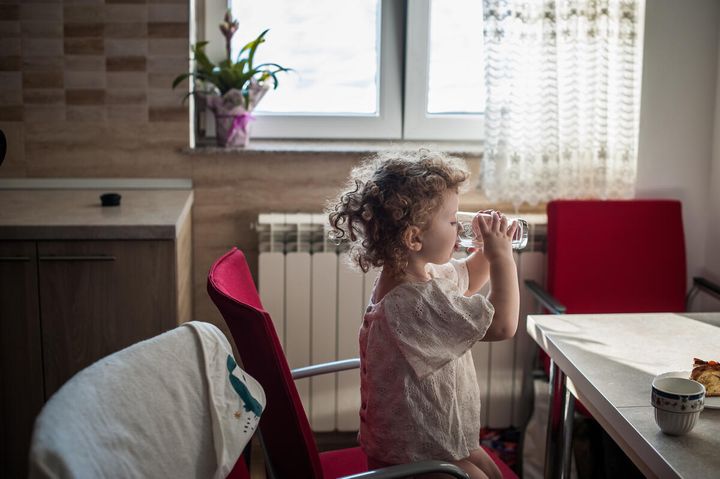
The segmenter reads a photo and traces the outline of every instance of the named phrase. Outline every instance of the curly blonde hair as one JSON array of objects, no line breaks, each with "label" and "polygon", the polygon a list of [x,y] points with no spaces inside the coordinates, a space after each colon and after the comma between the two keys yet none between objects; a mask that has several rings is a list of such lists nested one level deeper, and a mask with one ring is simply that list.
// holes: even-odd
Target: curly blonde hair
[{"label": "curly blonde hair", "polygon": [[408,251],[403,240],[404,232],[413,225],[424,231],[428,228],[435,213],[441,205],[443,195],[447,190],[459,192],[470,174],[464,160],[425,149],[411,152],[385,152],[368,159],[352,170],[346,187],[326,209],[331,227],[330,236],[339,241],[348,238],[350,242],[351,259],[366,273],[371,267],[389,268],[392,275],[402,273],[408,265]]}]

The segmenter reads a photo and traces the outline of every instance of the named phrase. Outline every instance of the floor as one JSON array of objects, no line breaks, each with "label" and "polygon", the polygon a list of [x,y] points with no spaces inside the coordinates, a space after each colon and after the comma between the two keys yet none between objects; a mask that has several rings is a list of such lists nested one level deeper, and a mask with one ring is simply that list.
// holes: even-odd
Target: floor
[{"label": "floor", "polygon": [[[645,477],[596,421],[576,413],[573,428],[573,465],[571,479],[613,479],[618,478],[637,479]],[[544,472],[546,429],[548,410],[548,380],[535,379],[534,384],[534,412],[525,432],[523,452],[523,479],[542,479]]]}]

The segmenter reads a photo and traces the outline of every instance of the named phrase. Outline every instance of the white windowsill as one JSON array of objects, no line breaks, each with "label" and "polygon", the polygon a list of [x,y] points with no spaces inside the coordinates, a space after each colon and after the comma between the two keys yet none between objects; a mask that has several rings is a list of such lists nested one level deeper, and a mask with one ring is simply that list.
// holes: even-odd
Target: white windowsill
[{"label": "white windowsill", "polygon": [[290,139],[286,140],[264,139],[251,139],[247,148],[234,147],[228,148],[207,144],[200,145],[194,148],[184,148],[182,152],[191,155],[241,155],[245,153],[353,153],[370,154],[382,151],[394,151],[413,150],[423,147],[451,154],[481,156],[483,151],[482,142],[428,141],[411,141],[395,140],[391,141],[375,140],[306,140]]}]

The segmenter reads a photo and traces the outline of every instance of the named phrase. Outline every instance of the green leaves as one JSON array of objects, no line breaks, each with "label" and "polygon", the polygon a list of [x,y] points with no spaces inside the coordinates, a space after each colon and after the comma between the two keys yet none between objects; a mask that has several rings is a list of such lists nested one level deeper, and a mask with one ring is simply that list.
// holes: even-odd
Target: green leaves
[{"label": "green leaves", "polygon": [[264,38],[267,33],[270,29],[266,29],[253,41],[244,46],[240,53],[241,56],[247,49],[248,53],[248,67],[251,71],[253,68],[253,60],[257,49],[260,44],[265,42]]},{"label": "green leaves", "polygon": [[173,89],[177,87],[177,85],[183,81],[187,78],[194,75],[192,74],[194,73],[186,73],[180,75],[173,80],[172,87]]},{"label": "green leaves", "polygon": [[[283,67],[275,63],[265,63],[257,66],[258,69],[262,69],[262,78],[258,81],[264,81],[266,78],[271,77],[274,84],[273,89],[276,89],[278,85],[278,80],[275,73],[282,72],[286,72],[293,71],[292,69]],[[270,69],[266,69],[268,66],[277,68],[274,71]]]},{"label": "green leaves", "polygon": [[185,80],[191,77],[197,80],[213,84],[219,89],[221,95],[232,89],[239,89],[247,100],[249,93],[249,87],[253,79],[260,83],[272,80],[274,90],[278,87],[277,73],[291,71],[290,67],[286,68],[276,63],[265,63],[255,66],[253,64],[255,55],[259,46],[266,41],[265,37],[270,29],[266,29],[258,37],[244,45],[238,54],[235,62],[225,58],[216,65],[210,60],[205,52],[207,41],[198,42],[191,48],[195,62],[195,71],[181,74],[173,80],[172,87],[175,88]]}]

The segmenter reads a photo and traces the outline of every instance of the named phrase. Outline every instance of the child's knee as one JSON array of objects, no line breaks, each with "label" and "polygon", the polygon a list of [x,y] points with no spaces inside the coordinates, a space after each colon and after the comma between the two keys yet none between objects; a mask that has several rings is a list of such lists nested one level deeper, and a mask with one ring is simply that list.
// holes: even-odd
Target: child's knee
[{"label": "child's knee", "polygon": [[494,479],[494,477],[485,470],[482,465],[476,463],[469,458],[462,460],[457,462],[457,465],[467,473],[471,479]]},{"label": "child's knee", "polygon": [[499,468],[488,454],[483,449],[479,449],[472,452],[469,459],[473,464],[483,471],[484,474],[490,479],[502,479],[502,474]]}]

